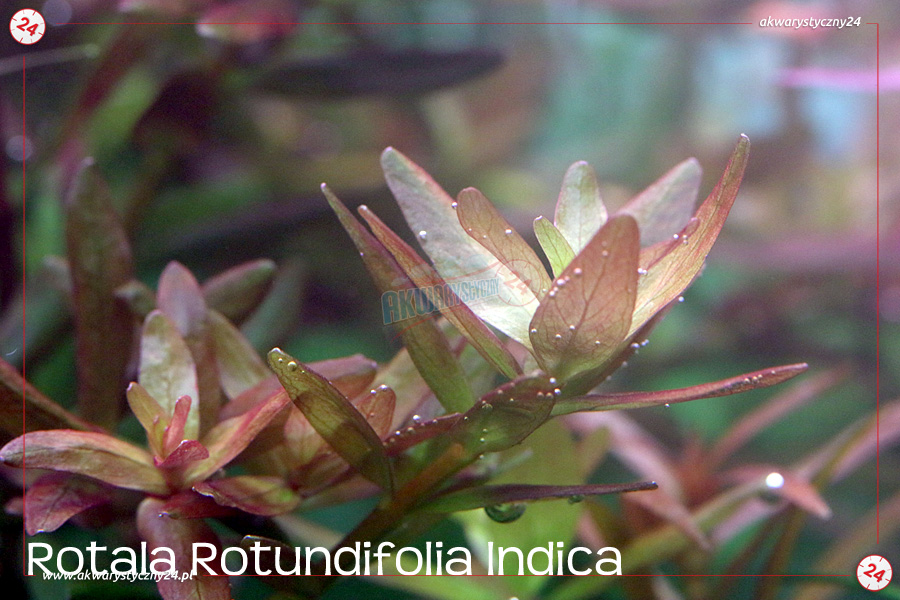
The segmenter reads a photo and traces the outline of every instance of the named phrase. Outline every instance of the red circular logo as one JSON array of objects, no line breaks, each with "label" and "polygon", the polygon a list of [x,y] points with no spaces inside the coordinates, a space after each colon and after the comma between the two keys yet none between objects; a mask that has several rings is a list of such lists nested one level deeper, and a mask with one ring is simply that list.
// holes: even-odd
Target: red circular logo
[{"label": "red circular logo", "polygon": [[40,13],[32,9],[24,9],[15,13],[10,22],[10,32],[14,39],[18,42],[25,45],[30,45],[39,41],[44,35],[46,28],[45,20]]},{"label": "red circular logo", "polygon": [[878,591],[883,589],[888,585],[892,578],[892,567],[889,561],[881,555],[873,554],[862,559],[859,563],[857,569],[857,578],[860,584],[869,591]]}]

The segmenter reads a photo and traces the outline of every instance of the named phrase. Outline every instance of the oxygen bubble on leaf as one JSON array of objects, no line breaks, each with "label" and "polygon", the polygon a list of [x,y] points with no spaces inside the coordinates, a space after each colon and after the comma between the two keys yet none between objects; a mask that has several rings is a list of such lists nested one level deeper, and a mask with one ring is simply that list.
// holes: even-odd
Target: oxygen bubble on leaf
[{"label": "oxygen bubble on leaf", "polygon": [[494,521],[500,523],[507,523],[512,522],[518,519],[524,514],[527,506],[523,503],[508,503],[499,505],[489,506],[484,508],[485,514]]},{"label": "oxygen bubble on leaf", "polygon": [[785,481],[784,476],[777,472],[772,472],[766,476],[765,482],[767,487],[771,489],[778,489],[784,486]]},{"label": "oxygen bubble on leaf", "polygon": [[422,230],[418,232],[418,235],[419,239],[423,240],[427,238],[427,232],[426,230]]},{"label": "oxygen bubble on leaf", "polygon": [[576,504],[581,502],[584,500],[584,496],[579,494],[577,494],[570,496],[567,500],[569,504]]},{"label": "oxygen bubble on leaf", "polygon": [[504,233],[507,235],[509,235],[513,233],[512,229],[508,228],[506,228]]}]

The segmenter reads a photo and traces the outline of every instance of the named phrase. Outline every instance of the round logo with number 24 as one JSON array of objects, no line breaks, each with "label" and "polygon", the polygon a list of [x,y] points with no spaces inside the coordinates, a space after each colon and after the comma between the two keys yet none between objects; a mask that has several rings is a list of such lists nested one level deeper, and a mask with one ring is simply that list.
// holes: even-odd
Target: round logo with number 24
[{"label": "round logo with number 24", "polygon": [[883,589],[888,585],[892,578],[892,567],[889,561],[882,556],[874,554],[862,559],[859,563],[857,569],[857,578],[860,584],[869,591],[878,591]]},{"label": "round logo with number 24", "polygon": [[45,32],[46,27],[44,19],[40,13],[31,9],[23,9],[14,14],[10,22],[10,32],[14,39],[22,44],[29,45],[34,44],[42,38]]}]

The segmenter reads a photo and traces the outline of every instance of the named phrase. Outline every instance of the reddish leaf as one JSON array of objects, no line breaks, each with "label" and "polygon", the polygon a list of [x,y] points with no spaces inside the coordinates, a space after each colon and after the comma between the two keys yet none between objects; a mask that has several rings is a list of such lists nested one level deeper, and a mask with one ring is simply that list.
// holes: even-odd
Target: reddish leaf
[{"label": "reddish leaf", "polygon": [[381,385],[367,393],[363,394],[351,401],[357,409],[366,419],[379,438],[383,439],[390,432],[396,401],[396,395],[387,385]]},{"label": "reddish leaf", "polygon": [[189,413],[192,402],[190,396],[183,396],[176,401],[172,417],[169,422],[164,431],[163,440],[162,457],[166,457],[178,447],[185,438],[184,433],[185,426]]},{"label": "reddish leaf", "polygon": [[571,165],[566,172],[558,199],[554,219],[554,224],[562,234],[576,254],[586,247],[591,239],[607,221],[607,210],[601,199],[596,174],[590,165],[582,160]]},{"label": "reddish leaf", "polygon": [[196,25],[198,34],[236,44],[251,44],[287,36],[295,29],[297,20],[296,9],[289,0],[235,0],[228,2],[216,4],[205,10]]},{"label": "reddish leaf", "polygon": [[691,158],[677,165],[621,208],[616,214],[629,214],[637,220],[641,236],[641,246],[648,246],[662,241],[669,240],[685,226],[691,217],[698,195],[702,172],[699,164],[696,159]]},{"label": "reddish leaf", "polygon": [[75,515],[89,508],[108,502],[110,498],[109,489],[89,479],[62,473],[51,473],[41,477],[29,486],[24,498],[25,529],[29,535],[54,531]]},{"label": "reddish leaf", "polygon": [[197,462],[209,458],[209,453],[205,446],[196,440],[182,440],[162,461],[154,456],[154,463],[158,468],[167,469],[171,469],[182,468]]},{"label": "reddish leaf", "polygon": [[[359,206],[360,213],[370,226],[378,239],[391,253],[404,271],[420,290],[431,289],[436,300],[436,307],[490,364],[507,377],[513,378],[522,371],[513,357],[497,337],[453,291],[433,268],[365,206]],[[433,290],[441,290],[441,294],[436,294]]]},{"label": "reddish leaf", "polygon": [[132,258],[126,234],[105,186],[92,162],[85,161],[66,203],[66,238],[73,288],[73,300],[76,331],[76,354],[79,387],[78,402],[80,415],[90,421],[111,429],[118,422],[118,405],[125,372],[130,355],[134,324],[128,309],[115,298],[115,290],[132,279]]},{"label": "reddish leaf", "polygon": [[614,357],[615,352],[628,333],[635,299],[639,245],[637,225],[630,216],[617,216],[608,221],[566,268],[542,301],[531,323],[531,338],[536,357],[543,370],[565,380],[580,372],[598,368]]},{"label": "reddish leaf", "polygon": [[[449,411],[455,412],[467,409],[475,401],[461,367],[450,349],[447,339],[428,314],[421,318],[411,319],[400,324],[400,335],[404,345],[420,373],[443,406]],[[412,289],[413,284],[383,245],[359,223],[340,201],[324,184],[322,190],[334,212],[360,252],[366,267],[382,294],[396,292],[396,289]]]},{"label": "reddish leaf", "polygon": [[205,479],[227,464],[245,449],[279,411],[289,404],[287,395],[275,394],[243,414],[221,422],[205,435],[202,442],[209,452],[209,458],[188,468],[184,476],[184,481],[191,482]]},{"label": "reddish leaf", "polygon": [[[776,466],[752,465],[745,465],[728,471],[724,476],[726,480],[741,483],[757,482],[760,489],[764,489],[793,503],[807,511],[823,519],[828,519],[831,515],[831,511],[827,504],[813,485],[802,477]],[[768,477],[774,473],[778,473],[781,477],[774,480],[781,485],[770,485]]]},{"label": "reddish leaf", "polygon": [[197,483],[193,489],[197,492],[211,498],[217,503],[223,506],[235,508],[248,513],[263,516],[272,516],[292,511],[299,505],[302,499],[297,493],[286,485],[283,479],[277,477],[257,476],[239,476]]},{"label": "reddish leaf", "polygon": [[559,276],[575,256],[575,252],[562,234],[552,222],[540,215],[533,221],[533,227],[536,237],[549,261],[555,278]]},{"label": "reddish leaf", "polygon": [[270,372],[256,352],[236,327],[229,322],[224,316],[211,309],[208,313],[208,320],[221,386],[228,398],[233,399],[246,390],[251,388],[270,376]]},{"label": "reddish leaf", "polygon": [[431,420],[421,421],[396,431],[386,440],[388,455],[397,455],[414,446],[450,431],[463,416],[459,413],[449,414]]},{"label": "reddish leaf", "polygon": [[164,515],[174,519],[190,519],[217,518],[234,516],[238,513],[233,509],[219,505],[215,501],[192,490],[185,490],[167,498],[164,504],[160,509],[160,515]]},{"label": "reddish leaf", "polygon": [[346,397],[352,398],[369,389],[376,375],[378,366],[376,362],[359,353],[351,356],[308,363],[310,368],[327,379]]},{"label": "reddish leaf", "polygon": [[323,437],[336,452],[365,477],[388,491],[393,490],[393,475],[392,468],[380,438],[363,416],[346,398],[325,379],[277,348],[268,353],[269,362],[294,404],[301,410],[315,430]]},{"label": "reddish leaf", "polygon": [[208,307],[220,313],[230,322],[240,324],[262,303],[272,286],[276,270],[275,264],[269,259],[261,259],[242,264],[227,270],[205,281],[201,288]]},{"label": "reddish leaf", "polygon": [[530,288],[537,298],[542,298],[550,288],[551,282],[541,261],[532,249],[485,196],[476,188],[466,188],[460,192],[457,198],[457,214],[460,224],[471,237],[483,246],[502,262],[523,282]]},{"label": "reddish leaf", "polygon": [[[153,557],[157,560],[164,558],[174,558],[174,568],[179,574],[191,572],[195,553],[212,552],[194,544],[211,544],[215,549],[217,557],[221,556],[222,550],[216,535],[201,519],[174,519],[161,515],[165,505],[163,501],[149,497],[139,505],[137,513],[137,526],[141,537],[147,541],[150,555],[158,548],[168,548],[169,552],[162,551]],[[205,569],[202,565],[198,566],[198,575],[183,581],[179,578],[164,578],[157,582],[158,589],[164,600],[230,600],[232,596],[228,578],[222,575],[218,568],[219,560],[209,561],[215,566],[216,576],[206,574]],[[166,567],[171,566],[162,562]]]},{"label": "reddish leaf", "polygon": [[608,394],[597,394],[559,400],[554,408],[554,416],[578,412],[629,409],[670,404],[700,399],[731,395],[754,389],[765,388],[788,380],[807,370],[808,365],[802,363],[791,365],[781,366],[749,373],[723,380],[680,389],[651,392],[628,392]]},{"label": "reddish leaf", "polygon": [[723,175],[711,193],[697,211],[695,217],[699,223],[695,225],[690,224],[679,235],[680,244],[676,244],[672,250],[662,258],[639,279],[634,314],[628,336],[634,333],[660,309],[675,299],[692,281],[699,272],[724,223],[737,194],[749,154],[749,139],[745,136],[741,136]]},{"label": "reddish leaf", "polygon": [[0,461],[15,466],[27,468],[41,468],[84,475],[122,488],[138,490],[153,494],[164,494],[168,492],[166,482],[154,466],[150,454],[144,450],[106,434],[68,430],[48,430],[28,433],[10,442],[0,450]]},{"label": "reddish leaf", "polygon": [[[159,404],[167,416],[173,414],[176,400],[183,396],[198,397],[198,390],[195,366],[190,350],[172,322],[160,310],[155,310],[147,316],[144,324],[141,341],[141,353],[139,379],[140,384]],[[199,435],[199,412],[196,403],[191,407],[183,435],[189,439],[197,439]]]},{"label": "reddish leaf", "polygon": [[428,255],[439,274],[448,282],[476,279],[500,279],[500,295],[484,297],[469,305],[475,314],[509,336],[530,348],[531,344],[528,334],[528,324],[537,307],[537,299],[531,290],[497,258],[469,236],[459,224],[453,205],[453,199],[422,169],[393,148],[387,148],[382,154],[381,161],[387,182],[412,230],[418,234],[419,243]]}]

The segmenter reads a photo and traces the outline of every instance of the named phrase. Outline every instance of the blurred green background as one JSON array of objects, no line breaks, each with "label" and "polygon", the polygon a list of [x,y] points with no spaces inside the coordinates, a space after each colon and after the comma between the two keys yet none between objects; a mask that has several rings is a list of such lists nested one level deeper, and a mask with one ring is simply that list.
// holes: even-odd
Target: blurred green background
[{"label": "blurred green background", "polygon": [[[900,389],[900,276],[897,266],[900,132],[900,4],[880,1],[808,2],[433,0],[212,2],[184,0],[48,0],[44,3],[4,2],[3,18],[26,6],[40,9],[50,24],[41,43],[24,48],[5,35],[0,43],[0,132],[4,148],[0,210],[0,351],[8,362],[27,365],[29,380],[64,406],[74,397],[73,348],[65,303],[45,258],[64,253],[61,196],[82,156],[94,156],[130,229],[141,279],[152,285],[165,263],[178,259],[202,279],[244,260],[268,256],[281,265],[276,294],[244,330],[261,352],[278,343],[306,362],[360,352],[384,362],[399,347],[381,321],[380,300],[353,248],[317,190],[323,180],[349,204],[367,203],[408,240],[413,241],[382,180],[377,156],[392,145],[422,165],[453,195],[465,186],[479,187],[532,242],[531,219],[552,213],[563,172],[575,160],[587,160],[598,170],[605,202],[614,209],[682,159],[695,155],[705,169],[701,196],[710,192],[740,132],[754,144],[743,188],[704,273],[629,365],[606,385],[611,389],[662,389],[690,385],[776,364],[808,361],[813,372],[843,370],[842,382],[758,436],[742,455],[760,462],[791,463],[825,442],[850,422],[874,409],[877,385],[876,328],[880,322],[880,398],[893,401]],[[767,391],[631,414],[675,454],[694,437],[713,442],[738,417],[777,392]],[[875,504],[875,465],[869,463],[824,495],[835,513],[829,521],[809,520],[795,559],[801,573],[822,545],[841,536]],[[760,19],[775,16],[862,18],[860,27],[805,29],[759,27]],[[900,490],[898,453],[881,454],[881,498]],[[880,220],[876,221],[876,123],[880,114]],[[876,113],[876,25],[880,22],[881,112]],[[4,561],[9,555],[17,520],[5,521]],[[881,231],[880,278],[876,287],[876,227]],[[218,25],[214,23],[256,21],[282,25]]]}]

